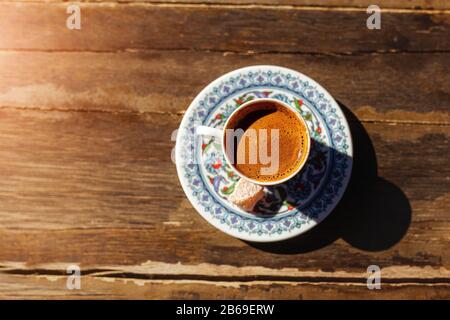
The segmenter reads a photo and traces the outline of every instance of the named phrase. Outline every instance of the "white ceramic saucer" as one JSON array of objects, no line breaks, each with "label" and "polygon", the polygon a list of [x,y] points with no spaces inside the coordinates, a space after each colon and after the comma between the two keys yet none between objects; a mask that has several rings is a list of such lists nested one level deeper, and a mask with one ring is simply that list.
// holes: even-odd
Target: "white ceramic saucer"
[{"label": "white ceramic saucer", "polygon": [[[176,151],[176,163],[178,175],[184,191],[192,204],[205,219],[221,231],[238,238],[249,241],[262,242],[279,241],[296,236],[312,228],[324,219],[335,207],[341,198],[347,186],[351,173],[353,152],[350,129],[342,111],[331,95],[315,81],[297,71],[277,66],[252,66],[233,71],[222,76],[205,87],[197,96],[186,111],[177,134]],[[306,120],[312,141],[310,155],[305,166],[297,176],[282,184],[266,188],[266,197],[258,203],[253,212],[246,212],[235,206],[227,200],[239,178],[234,169],[226,165],[219,143],[210,137],[202,137],[195,135],[195,128],[199,125],[222,128],[228,116],[239,106],[247,100],[264,97],[278,99],[294,107]]]}]

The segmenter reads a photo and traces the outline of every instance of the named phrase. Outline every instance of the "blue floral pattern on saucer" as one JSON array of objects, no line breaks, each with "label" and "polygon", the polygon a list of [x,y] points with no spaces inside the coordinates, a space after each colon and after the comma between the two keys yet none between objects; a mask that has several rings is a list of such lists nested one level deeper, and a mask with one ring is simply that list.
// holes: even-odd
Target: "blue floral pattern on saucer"
[{"label": "blue floral pattern on saucer", "polygon": [[[197,96],[188,109],[183,119],[178,132],[176,147],[176,161],[178,174],[184,190],[192,204],[205,219],[221,230],[231,235],[245,240],[262,242],[283,240],[305,232],[323,220],[337,204],[344,192],[351,174],[352,160],[352,145],[349,127],[341,109],[328,92],[310,78],[293,70],[274,66],[255,66],[236,70],[221,77],[210,84]],[[211,137],[195,136],[195,128],[199,125],[222,128],[229,115],[244,102],[254,99],[267,97],[280,100],[295,108],[306,121],[312,139],[310,155],[305,166],[297,176],[282,184],[265,188],[265,196],[256,206],[253,212],[246,212],[236,207],[227,200],[239,178],[232,168],[225,163],[220,144]]]}]

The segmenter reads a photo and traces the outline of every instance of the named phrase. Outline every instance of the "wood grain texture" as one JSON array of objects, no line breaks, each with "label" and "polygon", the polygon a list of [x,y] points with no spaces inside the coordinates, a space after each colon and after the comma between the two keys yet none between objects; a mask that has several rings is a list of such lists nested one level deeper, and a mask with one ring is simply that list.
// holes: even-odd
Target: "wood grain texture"
[{"label": "wood grain texture", "polygon": [[[351,122],[356,150],[354,174],[346,197],[334,214],[310,233],[289,242],[265,246],[245,243],[215,230],[194,211],[182,192],[170,156],[173,143],[170,139],[172,131],[178,127],[181,116],[168,114],[116,114],[101,112],[69,112],[2,109],[0,113],[0,210],[0,261],[25,261],[29,264],[72,261],[88,265],[122,264],[134,265],[149,261],[196,264],[203,263],[243,266],[255,265],[276,268],[292,267],[304,270],[361,271],[371,264],[378,264],[383,267],[404,265],[450,269],[450,253],[446,249],[450,244],[449,195],[448,142],[450,126],[397,125]],[[427,154],[427,161],[423,161],[423,154]],[[372,140],[373,148],[365,129]]]},{"label": "wood grain texture", "polygon": [[[316,6],[325,8],[330,7],[355,8],[365,8],[375,3],[371,0],[130,0],[126,2],[145,2],[159,4],[193,4],[212,5],[217,4],[234,6],[235,5],[252,5],[275,6]],[[420,9],[450,9],[450,3],[445,0],[378,0],[376,2],[381,8]],[[47,2],[64,2],[64,0],[16,0],[16,2],[34,2],[38,1]],[[119,2],[121,1],[101,0],[82,0],[78,2]],[[4,1],[11,1],[9,0],[1,0]]]},{"label": "wood grain texture", "polygon": [[[367,1],[347,0],[281,0],[204,0],[147,0],[127,3],[88,1],[82,4],[82,31],[70,31],[65,27],[67,3],[56,1],[0,1],[0,215],[0,298],[105,298],[214,299],[219,298],[276,299],[405,299],[450,299],[450,147],[450,2],[437,0],[382,1],[382,30],[370,31],[365,26]],[[281,243],[253,244],[234,239],[213,228],[196,213],[182,191],[171,158],[174,134],[189,103],[206,84],[234,68],[258,64],[282,65],[304,72],[325,86],[340,103],[350,122],[355,150],[353,176],[342,202],[322,224],[304,235]],[[374,264],[382,267],[382,291],[369,291],[365,284],[367,266]],[[82,290],[66,290],[66,266],[78,263],[82,269]]]},{"label": "wood grain texture", "polygon": [[351,11],[341,10],[326,10],[306,8],[248,7],[188,5],[178,6],[147,4],[87,3],[81,5],[83,19],[81,30],[69,30],[66,26],[66,4],[56,3],[0,3],[0,29],[2,33],[0,40],[0,49],[34,50],[101,51],[164,49],[186,49],[243,52],[274,52],[329,53],[345,54],[363,52],[450,51],[450,13],[417,13],[387,12],[383,13],[381,30],[369,30],[366,26],[367,14],[364,9]]},{"label": "wood grain texture", "polygon": [[11,107],[23,109],[66,110],[139,113],[148,112],[182,114],[198,92],[208,83],[223,74],[237,68],[257,64],[271,64],[289,67],[308,75],[323,85],[339,101],[349,108],[363,121],[379,121],[450,124],[450,53],[418,54],[382,54],[354,56],[328,56],[281,54],[247,55],[184,51],[180,52],[166,51],[148,52],[96,53],[86,52],[82,53],[14,52],[0,52],[0,107]]}]

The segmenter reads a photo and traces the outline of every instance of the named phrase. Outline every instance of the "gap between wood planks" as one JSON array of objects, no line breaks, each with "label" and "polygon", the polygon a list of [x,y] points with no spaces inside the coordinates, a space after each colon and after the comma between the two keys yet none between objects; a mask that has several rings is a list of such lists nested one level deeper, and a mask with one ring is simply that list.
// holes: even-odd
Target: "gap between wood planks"
[{"label": "gap between wood planks", "polygon": [[[77,109],[55,108],[49,108],[33,106],[24,107],[10,106],[0,105],[0,110],[26,111],[43,112],[62,112],[85,113],[93,113],[116,114],[143,116],[155,114],[154,115],[180,116],[184,115],[185,111],[176,112],[154,111],[143,111],[121,110],[92,109]],[[379,123],[395,125],[422,125],[445,126],[450,126],[450,122],[444,121],[425,121],[403,120],[396,120],[374,119],[358,119],[358,122],[365,123]],[[351,121],[351,119],[347,121]]]},{"label": "gap between wood planks", "polygon": [[[203,8],[207,7],[218,8],[226,8],[249,9],[254,8],[280,10],[316,11],[336,11],[359,12],[366,12],[367,8],[366,7],[344,6],[331,6],[284,4],[268,4],[248,3],[244,4],[232,3],[196,2],[167,2],[163,1],[159,2],[133,1],[103,1],[99,2],[91,1],[78,2],[83,6],[135,6],[158,7],[194,7]],[[450,14],[450,9],[427,9],[389,8],[385,8],[381,7],[382,12],[391,13],[418,14]],[[61,1],[50,1],[28,0],[10,1],[2,1],[2,3],[35,3],[49,5],[67,5],[69,2]]]},{"label": "gap between wood planks", "polygon": [[[85,277],[91,277],[104,280],[115,279],[147,280],[200,281],[227,283],[240,283],[245,284],[270,282],[295,283],[313,283],[362,284],[366,284],[367,273],[339,271],[327,272],[321,270],[313,271],[303,271],[293,268],[274,269],[257,266],[238,267],[229,265],[216,265],[205,263],[194,265],[186,265],[179,263],[169,263],[148,261],[140,265],[130,266],[110,266],[81,268],[81,275]],[[450,284],[450,270],[442,268],[400,266],[382,268],[382,275],[383,283],[394,284]],[[31,268],[20,262],[2,262],[0,266],[0,274],[8,275],[54,277],[67,277],[66,268],[70,263],[53,263],[35,266]]]},{"label": "gap between wood planks", "polygon": [[69,49],[50,49],[28,48],[0,48],[0,53],[4,52],[9,53],[33,52],[40,53],[97,53],[101,54],[106,53],[147,53],[165,51],[178,52],[182,53],[187,52],[214,53],[221,53],[225,56],[230,55],[240,55],[244,56],[261,55],[299,55],[323,57],[332,56],[342,57],[355,56],[378,55],[392,54],[390,55],[401,54],[446,54],[450,53],[450,50],[400,50],[396,49],[382,50],[360,50],[348,52],[325,52],[303,51],[273,51],[269,50],[263,51],[252,51],[254,50],[240,51],[213,49],[189,48],[167,48],[161,47],[159,48],[126,48],[115,50]]}]

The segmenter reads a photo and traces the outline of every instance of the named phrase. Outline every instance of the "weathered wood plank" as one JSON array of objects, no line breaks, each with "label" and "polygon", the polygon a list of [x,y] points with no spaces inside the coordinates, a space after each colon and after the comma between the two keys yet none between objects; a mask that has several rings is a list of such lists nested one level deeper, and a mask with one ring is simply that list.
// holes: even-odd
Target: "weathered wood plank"
[{"label": "weathered wood plank", "polygon": [[57,3],[0,3],[0,29],[2,33],[0,40],[0,49],[35,50],[72,50],[109,51],[143,49],[187,49],[244,52],[352,53],[382,51],[450,51],[450,13],[407,13],[386,11],[382,16],[382,30],[369,30],[366,26],[367,14],[364,8],[357,10],[328,10],[300,7],[247,7],[191,5],[163,5],[139,3],[131,4],[103,3],[86,3],[81,5],[82,15],[82,30],[69,30],[66,26],[67,15],[66,10],[67,4]]},{"label": "weathered wood plank", "polygon": [[131,52],[115,53],[53,53],[31,52],[0,52],[0,107],[8,106],[18,108],[128,112],[161,112],[182,113],[200,90],[211,81],[223,74],[237,68],[257,64],[270,64],[286,66],[307,74],[327,88],[335,98],[350,108],[361,120],[376,121],[432,123],[450,123],[450,54],[394,54],[347,56],[336,56],[280,54],[246,55],[181,51],[157,51],[142,53]]},{"label": "weathered wood plank", "polygon": [[[271,245],[252,245],[232,238],[214,229],[191,208],[179,185],[174,165],[170,162],[171,133],[178,126],[181,116],[166,114],[116,114],[100,112],[68,112],[17,110],[7,108],[0,111],[0,246],[0,261],[23,261],[31,264],[69,261],[97,265],[114,264],[135,265],[148,261],[221,264],[236,266],[258,265],[273,268],[298,268],[304,270],[341,270],[361,272],[373,263],[382,267],[405,265],[450,269],[450,230],[449,163],[448,142],[450,126],[394,125],[379,123],[365,123],[364,127],[351,120],[356,151],[354,175],[347,194],[340,206],[330,217],[312,232],[290,242]],[[377,169],[372,148],[364,129],[372,139],[378,163]]]},{"label": "weathered wood plank", "polygon": [[[292,6],[318,6],[326,8],[327,7],[347,7],[366,8],[375,2],[371,0],[130,0],[127,2],[144,2],[160,4],[211,4],[232,5],[260,5],[281,6],[285,5]],[[450,3],[445,0],[378,0],[376,3],[382,8],[415,9],[450,9]],[[100,0],[83,0],[80,2],[118,2],[120,1]],[[43,2],[64,2],[64,0],[39,0]],[[15,0],[22,2],[36,2],[36,0]]]},{"label": "weathered wood plank", "polygon": [[4,275],[0,274],[0,299],[7,299],[263,299],[384,299],[450,299],[450,285],[446,283],[436,283],[432,285],[422,284],[382,284],[382,290],[368,290],[365,284],[345,283],[271,282],[260,281],[248,282],[218,282],[202,281],[125,279],[82,277],[80,290],[67,290],[66,285],[67,278],[62,276],[32,276]]},{"label": "weathered wood plank", "polygon": [[[204,281],[231,282],[271,281],[284,282],[304,282],[319,283],[328,282],[361,284],[366,283],[369,274],[366,269],[359,272],[352,272],[342,271],[334,272],[318,270],[314,271],[305,271],[295,268],[281,268],[275,269],[259,266],[247,266],[239,267],[226,265],[202,263],[196,264],[169,263],[148,261],[138,265],[78,265],[82,276],[156,280],[195,280]],[[405,266],[384,267],[380,270],[383,283],[422,283],[426,284],[437,283],[450,283],[450,271],[442,268],[421,267]],[[48,263],[28,265],[22,262],[0,262],[0,274],[11,275],[60,276],[67,275],[67,269],[74,263]]]}]

